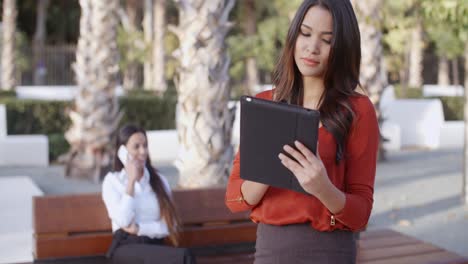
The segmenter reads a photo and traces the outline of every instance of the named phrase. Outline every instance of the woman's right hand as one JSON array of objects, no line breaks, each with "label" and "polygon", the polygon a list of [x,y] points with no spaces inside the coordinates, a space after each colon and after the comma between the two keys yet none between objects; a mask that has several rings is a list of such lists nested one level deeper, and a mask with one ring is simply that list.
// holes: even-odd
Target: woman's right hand
[{"label": "woman's right hand", "polygon": [[244,200],[250,205],[255,205],[259,203],[268,189],[269,185],[267,185],[260,183],[246,180],[241,186],[241,192]]},{"label": "woman's right hand", "polygon": [[127,160],[125,167],[125,169],[127,174],[128,180],[126,193],[131,196],[135,195],[134,194],[134,186],[135,182],[139,180],[143,175],[144,171],[144,165],[145,163],[137,159],[131,158],[129,154]]},{"label": "woman's right hand", "polygon": [[129,155],[128,155],[126,164],[125,168],[128,178],[129,182],[134,183],[142,177],[144,168],[144,163],[137,159],[133,158]]}]

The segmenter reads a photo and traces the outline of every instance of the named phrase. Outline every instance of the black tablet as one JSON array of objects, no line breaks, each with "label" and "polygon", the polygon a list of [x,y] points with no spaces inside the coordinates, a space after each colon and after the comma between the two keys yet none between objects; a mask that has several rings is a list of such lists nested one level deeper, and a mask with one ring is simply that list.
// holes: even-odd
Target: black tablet
[{"label": "black tablet", "polygon": [[285,153],[283,146],[287,144],[295,148],[294,141],[297,140],[301,142],[306,146],[314,153],[316,153],[318,137],[318,132],[320,117],[319,111],[304,108],[300,106],[283,103],[247,96],[241,96],[240,144],[240,175],[242,179],[248,180],[265,184],[276,187],[288,189],[303,193],[306,193],[300,185],[295,176],[283,165],[278,157],[279,153]]}]

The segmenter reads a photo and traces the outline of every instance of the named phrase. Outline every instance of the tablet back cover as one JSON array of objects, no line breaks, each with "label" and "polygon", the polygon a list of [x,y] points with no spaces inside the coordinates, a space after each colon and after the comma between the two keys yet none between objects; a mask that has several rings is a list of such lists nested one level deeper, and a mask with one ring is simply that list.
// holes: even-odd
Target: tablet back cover
[{"label": "tablet back cover", "polygon": [[247,96],[242,96],[241,101],[240,164],[240,172],[241,178],[248,180],[267,184],[271,186],[288,189],[303,193],[307,193],[302,188],[295,177],[281,162],[278,157],[278,153],[284,153],[283,146],[287,144],[294,147],[294,141],[297,140],[301,142],[306,146],[315,154],[318,141],[319,112],[294,105],[266,100]]}]

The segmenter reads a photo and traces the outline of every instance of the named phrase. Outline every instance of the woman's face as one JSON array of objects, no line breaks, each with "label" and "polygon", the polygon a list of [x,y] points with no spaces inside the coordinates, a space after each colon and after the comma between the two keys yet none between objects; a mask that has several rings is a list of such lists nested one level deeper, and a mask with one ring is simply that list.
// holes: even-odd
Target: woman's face
[{"label": "woman's face", "polygon": [[295,44],[294,59],[299,70],[304,77],[315,77],[322,78],[328,66],[328,59],[330,51],[333,31],[333,21],[331,13],[322,7],[318,6],[313,6],[308,10],[300,27],[300,30]]},{"label": "woman's face", "polygon": [[141,162],[141,165],[144,165],[148,156],[148,147],[147,140],[144,134],[139,132],[132,135],[129,139],[125,147],[129,150],[128,151],[132,158],[137,159],[137,161]]}]

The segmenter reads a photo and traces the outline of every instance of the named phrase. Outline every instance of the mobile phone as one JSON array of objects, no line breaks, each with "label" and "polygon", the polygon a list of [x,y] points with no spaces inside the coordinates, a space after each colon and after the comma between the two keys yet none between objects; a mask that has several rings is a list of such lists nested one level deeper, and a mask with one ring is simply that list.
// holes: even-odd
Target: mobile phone
[{"label": "mobile phone", "polygon": [[121,145],[118,150],[118,152],[117,154],[119,159],[122,163],[125,167],[126,165],[126,164],[128,157],[128,151],[126,147],[124,146],[126,145]]}]

